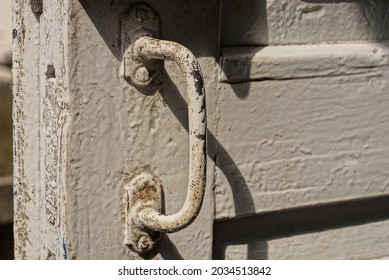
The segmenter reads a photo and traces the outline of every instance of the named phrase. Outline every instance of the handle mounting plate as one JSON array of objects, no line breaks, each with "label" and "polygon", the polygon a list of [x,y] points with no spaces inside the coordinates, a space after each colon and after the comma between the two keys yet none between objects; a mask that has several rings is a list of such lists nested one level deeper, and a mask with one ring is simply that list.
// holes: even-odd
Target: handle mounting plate
[{"label": "handle mounting plate", "polygon": [[133,177],[130,182],[125,185],[126,196],[127,198],[125,204],[125,236],[124,243],[138,252],[145,252],[151,250],[161,237],[161,233],[153,231],[143,226],[139,219],[139,212],[145,208],[150,208],[162,213],[163,194],[162,185],[159,179],[149,171],[142,171]]},{"label": "handle mounting plate", "polygon": [[137,5],[130,10],[130,11],[121,17],[121,32],[122,52],[123,58],[119,75],[129,82],[133,83],[135,86],[143,88],[150,85],[155,77],[160,72],[161,66],[160,60],[144,60],[134,53],[134,51],[132,47],[134,42],[138,39],[144,36],[149,36],[155,38],[159,38],[160,23],[159,15],[155,13],[152,9],[145,5]]}]

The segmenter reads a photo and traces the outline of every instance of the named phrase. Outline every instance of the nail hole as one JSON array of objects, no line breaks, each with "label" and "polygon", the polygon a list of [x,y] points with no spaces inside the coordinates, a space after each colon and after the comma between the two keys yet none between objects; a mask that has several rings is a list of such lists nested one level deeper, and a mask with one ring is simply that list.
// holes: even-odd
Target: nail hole
[{"label": "nail hole", "polygon": [[48,65],[47,68],[46,73],[45,71],[46,76],[49,80],[49,78],[54,78],[56,77],[55,70],[54,66],[52,65]]}]

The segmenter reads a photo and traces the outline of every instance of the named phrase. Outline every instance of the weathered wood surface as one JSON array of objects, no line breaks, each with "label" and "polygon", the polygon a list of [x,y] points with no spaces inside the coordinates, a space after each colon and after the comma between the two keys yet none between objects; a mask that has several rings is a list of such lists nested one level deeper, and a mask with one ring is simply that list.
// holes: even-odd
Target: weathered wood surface
[{"label": "weathered wood surface", "polygon": [[223,2],[223,8],[221,36],[221,46],[273,45],[306,44],[352,42],[389,40],[389,19],[387,15],[389,8],[389,3],[384,0],[366,0],[344,1],[312,0],[231,0]]},{"label": "weathered wood surface", "polygon": [[[188,144],[186,95],[184,80],[179,69],[171,63],[166,63],[165,67],[169,75],[161,73],[161,82],[153,92],[141,92],[118,76],[121,62],[120,19],[136,2],[84,1],[44,2],[43,14],[34,14],[26,1],[17,0],[14,19],[15,33],[14,45],[15,49],[15,102],[14,110],[15,132],[15,219],[16,257],[32,259],[55,258],[87,259],[170,258],[210,259],[212,252],[213,202],[212,187],[214,166],[209,163],[208,182],[203,208],[193,225],[182,231],[164,237],[158,250],[146,256],[140,256],[130,251],[124,244],[124,227],[122,219],[124,182],[139,168],[149,168],[163,181],[166,203],[166,212],[171,213],[180,208],[185,199],[188,175]],[[162,38],[179,42],[192,50],[198,57],[206,79],[205,85],[209,100],[214,98],[217,79],[214,57],[218,51],[218,29],[219,1],[202,1],[202,5],[172,1],[168,3],[152,2],[152,6],[164,20],[161,32]],[[194,21],[202,21],[204,25],[194,25]],[[212,117],[212,101],[208,111]]]},{"label": "weathered wood surface", "polygon": [[312,205],[363,197],[384,195],[389,193],[389,172],[385,167],[389,165],[389,127],[386,122],[389,117],[387,107],[389,103],[389,47],[388,43],[335,45],[268,47],[261,49],[226,50],[221,63],[221,76],[222,84],[217,109],[219,118],[217,137],[238,167],[228,165],[222,160],[217,164],[230,172],[218,172],[215,191],[216,201],[216,215],[218,219],[295,207]]},{"label": "weathered wood surface", "polygon": [[[278,236],[262,246],[260,225],[244,219],[240,216],[252,216],[256,222],[269,212],[273,214],[286,211],[286,221],[293,209],[311,209],[319,205],[331,203],[346,204],[351,200],[388,197],[389,130],[387,125],[389,97],[388,44],[379,40],[388,39],[385,1],[257,1],[248,16],[242,17],[246,2],[227,1],[221,10],[220,1],[146,1],[161,17],[161,37],[187,46],[199,59],[204,75],[207,94],[208,128],[208,184],[203,208],[195,223],[183,231],[165,236],[157,250],[145,256],[136,255],[123,245],[122,196],[124,183],[138,168],[149,168],[163,181],[167,213],[174,212],[181,207],[186,193],[188,161],[187,109],[183,79],[177,66],[168,62],[157,86],[151,91],[137,89],[119,77],[119,68],[121,63],[120,18],[136,1],[72,0],[57,2],[44,1],[43,12],[34,14],[27,1],[14,0],[14,146],[15,251],[17,259],[129,259],[146,258],[169,259],[211,259],[213,250],[223,242],[222,238],[214,240],[214,227],[224,219],[236,221],[235,228],[254,228],[259,234],[238,243],[230,240],[226,246],[260,242],[258,246],[248,249],[251,256],[273,258],[298,258],[291,250],[282,251],[284,246],[292,246],[306,258],[374,258],[388,256],[387,250],[376,245],[387,228],[384,216],[358,221],[366,225],[337,224],[338,229],[318,227],[292,237]],[[245,256],[244,246],[226,250],[225,257],[234,255]],[[317,241],[311,249],[301,245],[304,240],[308,244]],[[362,255],[360,243],[371,249]],[[332,249],[345,243],[343,252]],[[219,50],[220,45],[238,48]],[[258,47],[264,44],[284,46]],[[255,48],[239,48],[254,44]],[[312,46],[293,45],[308,43]]]}]

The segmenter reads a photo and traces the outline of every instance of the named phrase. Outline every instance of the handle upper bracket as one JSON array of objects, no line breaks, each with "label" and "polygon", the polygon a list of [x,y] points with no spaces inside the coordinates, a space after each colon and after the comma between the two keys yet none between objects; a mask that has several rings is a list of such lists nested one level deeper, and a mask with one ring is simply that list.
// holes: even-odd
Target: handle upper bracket
[{"label": "handle upper bracket", "polygon": [[126,14],[121,17],[121,36],[123,59],[120,70],[120,76],[138,87],[146,87],[150,85],[152,81],[161,69],[161,63],[157,60],[145,60],[140,57],[134,52],[133,45],[136,40],[142,37],[147,36],[155,38],[159,38],[160,23],[159,15],[155,13],[152,9],[145,5],[136,5]]}]

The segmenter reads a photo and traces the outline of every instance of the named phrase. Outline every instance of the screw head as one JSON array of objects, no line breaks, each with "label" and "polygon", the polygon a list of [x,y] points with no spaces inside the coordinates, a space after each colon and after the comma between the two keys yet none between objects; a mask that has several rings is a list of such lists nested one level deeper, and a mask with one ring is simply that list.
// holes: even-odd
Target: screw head
[{"label": "screw head", "polygon": [[137,243],[137,249],[140,251],[148,251],[152,249],[154,245],[154,243],[149,236],[144,235],[140,237]]},{"label": "screw head", "polygon": [[135,69],[134,74],[133,76],[137,85],[142,86],[146,86],[150,84],[152,79],[152,76],[150,72],[146,67],[142,66]]},{"label": "screw head", "polygon": [[147,20],[149,16],[149,10],[143,7],[139,7],[141,8],[137,8],[135,15],[135,19],[140,22],[143,22]]}]

